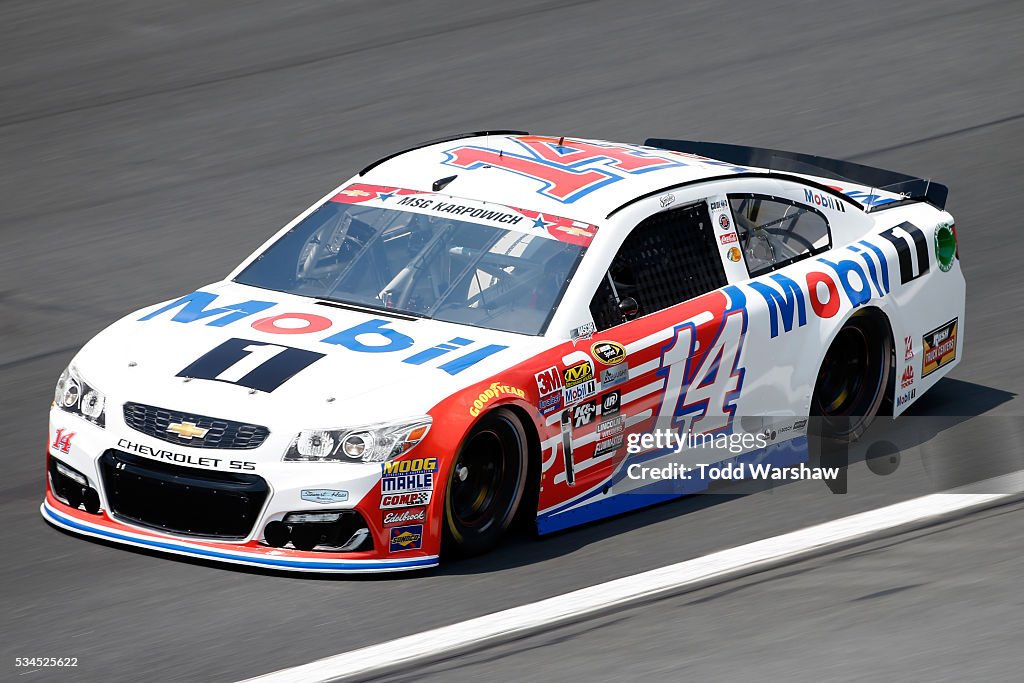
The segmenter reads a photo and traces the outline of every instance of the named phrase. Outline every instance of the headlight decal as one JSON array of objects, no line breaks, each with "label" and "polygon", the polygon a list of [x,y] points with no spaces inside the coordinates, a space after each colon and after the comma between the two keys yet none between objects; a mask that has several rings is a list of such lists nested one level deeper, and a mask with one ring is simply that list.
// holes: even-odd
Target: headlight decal
[{"label": "headlight decal", "polygon": [[422,441],[429,431],[433,419],[429,415],[403,421],[332,430],[322,429],[303,430],[296,436],[284,457],[284,461],[309,462],[387,462],[409,451]]}]

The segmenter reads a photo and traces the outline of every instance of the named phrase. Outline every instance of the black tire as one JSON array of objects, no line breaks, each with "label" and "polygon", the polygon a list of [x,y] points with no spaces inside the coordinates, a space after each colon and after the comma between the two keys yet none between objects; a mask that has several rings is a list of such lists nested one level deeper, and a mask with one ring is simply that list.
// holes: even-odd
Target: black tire
[{"label": "black tire", "polygon": [[887,322],[882,313],[870,308],[851,317],[836,336],[826,353],[819,370],[811,403],[811,416],[817,424],[815,431],[827,438],[842,442],[853,442],[865,432],[878,412],[889,385],[893,345]]},{"label": "black tire", "polygon": [[528,468],[528,446],[527,435],[520,421],[510,409],[499,408],[486,414],[471,430],[461,445],[447,482],[444,509],[444,546],[446,552],[461,555],[471,555],[483,552],[494,547],[514,520],[526,487]]}]

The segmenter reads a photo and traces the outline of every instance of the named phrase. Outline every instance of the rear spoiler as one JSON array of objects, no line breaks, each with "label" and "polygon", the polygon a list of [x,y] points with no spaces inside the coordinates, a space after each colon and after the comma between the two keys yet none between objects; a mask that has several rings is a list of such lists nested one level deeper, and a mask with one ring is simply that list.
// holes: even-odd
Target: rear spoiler
[{"label": "rear spoiler", "polygon": [[[854,183],[902,195],[905,200],[923,200],[940,209],[944,209],[948,194],[947,186],[924,179],[897,172],[885,170],[852,162],[799,153],[730,144],[698,141],[651,138],[644,141],[647,146],[693,154],[737,165],[757,167],[781,172],[800,173]],[[901,202],[893,202],[873,207],[864,207],[868,211],[892,207]]]}]

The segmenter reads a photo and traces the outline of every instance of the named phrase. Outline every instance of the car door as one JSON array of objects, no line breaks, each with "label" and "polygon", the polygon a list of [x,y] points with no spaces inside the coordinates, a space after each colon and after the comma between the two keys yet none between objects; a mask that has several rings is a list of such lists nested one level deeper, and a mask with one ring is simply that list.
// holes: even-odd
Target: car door
[{"label": "car door", "polygon": [[[741,307],[729,318],[730,298],[719,289],[727,282],[716,231],[707,201],[702,200],[650,214],[629,231],[593,295],[589,307],[597,329],[586,346],[578,345],[566,358],[566,385],[579,381],[577,367],[585,374],[588,362],[601,390],[565,407],[557,416],[562,432],[557,462],[546,476],[544,498],[578,498],[582,496],[605,496],[622,488],[625,461],[657,457],[659,448],[645,448],[629,454],[631,441],[661,425],[715,432],[730,429],[743,373],[736,367],[745,321]],[[656,418],[667,413],[667,422]]]}]

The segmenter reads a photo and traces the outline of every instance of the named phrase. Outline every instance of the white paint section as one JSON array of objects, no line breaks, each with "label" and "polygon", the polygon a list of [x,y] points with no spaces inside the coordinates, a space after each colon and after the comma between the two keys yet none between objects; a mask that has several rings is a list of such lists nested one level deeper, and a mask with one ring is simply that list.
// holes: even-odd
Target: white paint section
[{"label": "white paint section", "polygon": [[926,496],[832,521],[664,567],[585,588],[533,603],[326,658],[318,661],[253,678],[247,681],[263,683],[312,683],[361,678],[442,654],[448,656],[460,650],[561,623],[653,596],[728,578],[792,561],[820,550],[886,531],[965,510],[984,506],[1014,494],[1004,493],[940,493]]}]

